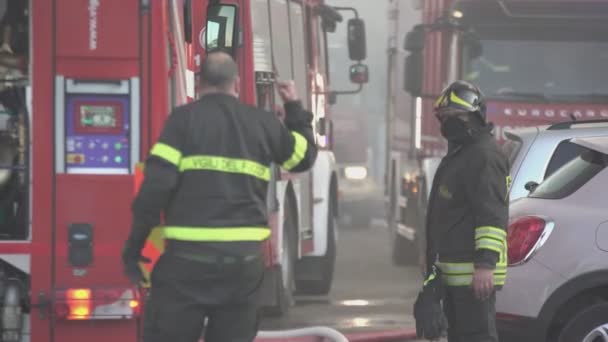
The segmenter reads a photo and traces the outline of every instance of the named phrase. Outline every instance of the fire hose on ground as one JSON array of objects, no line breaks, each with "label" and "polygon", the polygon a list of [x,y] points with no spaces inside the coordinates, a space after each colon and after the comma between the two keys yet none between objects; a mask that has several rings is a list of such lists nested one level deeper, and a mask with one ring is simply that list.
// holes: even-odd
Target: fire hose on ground
[{"label": "fire hose on ground", "polygon": [[329,339],[330,342],[349,342],[346,336],[336,330],[326,327],[309,327],[305,328],[277,331],[260,331],[257,336],[259,338],[271,339],[288,338],[310,337],[313,336],[325,338]]},{"label": "fire hose on ground", "polygon": [[287,341],[294,342],[318,342],[322,341],[327,342],[400,342],[417,340],[415,329],[409,328],[400,328],[388,330],[372,331],[353,333],[345,335],[333,329],[326,327],[311,327],[307,328],[278,331],[260,331],[255,342]]}]

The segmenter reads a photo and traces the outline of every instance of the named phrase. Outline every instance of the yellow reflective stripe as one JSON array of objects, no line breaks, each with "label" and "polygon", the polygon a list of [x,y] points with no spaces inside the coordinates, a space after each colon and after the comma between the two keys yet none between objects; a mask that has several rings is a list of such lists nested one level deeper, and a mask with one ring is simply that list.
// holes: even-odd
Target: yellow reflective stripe
[{"label": "yellow reflective stripe", "polygon": [[496,227],[488,226],[483,226],[475,229],[475,242],[476,250],[483,249],[491,250],[497,252],[499,255],[499,263],[506,262],[507,244],[506,240],[507,234],[505,230]]},{"label": "yellow reflective stripe", "polygon": [[441,270],[444,274],[472,274],[474,271],[474,264],[472,263],[447,263],[442,262],[438,263],[438,265]]},{"label": "yellow reflective stripe", "polygon": [[211,171],[223,172],[241,174],[252,176],[261,179],[265,181],[269,181],[271,177],[271,173],[269,168],[257,162],[249,160],[214,156],[191,156],[183,158],[180,165],[180,171],[204,170]]},{"label": "yellow reflective stripe", "polygon": [[[443,278],[445,284],[449,286],[470,286],[472,283],[472,275],[444,275]],[[494,274],[494,285],[501,286],[505,284],[506,278],[506,274]]]},{"label": "yellow reflective stripe", "polygon": [[291,156],[287,161],[282,164],[283,168],[289,171],[297,166],[304,158],[306,154],[308,148],[308,144],[305,138],[300,134],[296,132],[291,132],[295,140],[294,146],[294,150]]},{"label": "yellow reflective stripe", "polygon": [[479,240],[477,241],[476,242],[476,250],[483,249],[485,249],[493,251],[501,255],[504,253],[504,246],[500,243],[494,240]]},{"label": "yellow reflective stripe", "polygon": [[460,98],[453,92],[451,92],[450,96],[450,100],[453,102],[461,105],[468,108],[473,108],[469,103],[464,100]]},{"label": "yellow reflective stripe", "polygon": [[200,242],[204,241],[217,242],[252,241],[262,241],[267,239],[271,233],[269,228],[263,227],[220,227],[216,228],[210,227],[182,227],[168,226],[163,229],[164,238],[183,241],[191,241]]},{"label": "yellow reflective stripe", "polygon": [[179,166],[182,157],[182,153],[178,150],[171,146],[163,143],[157,142],[153,147],[150,153],[167,161],[176,166]]},{"label": "yellow reflective stripe", "polygon": [[[441,262],[437,264],[443,273],[450,274],[472,274],[475,270],[475,265],[471,262],[454,263],[446,262]],[[507,265],[502,263],[497,263],[494,272],[505,272],[507,269]]]},{"label": "yellow reflective stripe", "polygon": [[[439,262],[438,265],[444,275],[472,275],[475,270],[474,263],[451,263]],[[494,270],[494,274],[506,273],[507,269],[507,265],[505,263],[499,262]]]},{"label": "yellow reflective stripe", "polygon": [[503,241],[507,238],[507,233],[503,229],[495,227],[487,226],[483,226],[475,229],[475,239],[478,239],[484,237],[490,237],[495,239],[499,241]]}]

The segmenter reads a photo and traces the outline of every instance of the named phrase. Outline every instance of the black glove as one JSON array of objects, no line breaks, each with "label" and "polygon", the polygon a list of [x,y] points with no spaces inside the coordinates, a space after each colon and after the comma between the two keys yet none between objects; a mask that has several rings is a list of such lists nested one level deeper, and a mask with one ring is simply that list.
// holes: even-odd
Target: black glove
[{"label": "black glove", "polygon": [[147,280],[140,266],[140,262],[146,263],[146,264],[151,262],[151,260],[141,255],[141,249],[138,250],[131,247],[131,245],[128,240],[123,249],[122,257],[123,267],[124,272],[127,277],[133,285],[140,286],[147,283]]},{"label": "black glove", "polygon": [[424,338],[430,340],[437,340],[446,335],[447,329],[447,320],[443,312],[441,302],[444,294],[441,278],[440,270],[432,265],[432,271],[425,283],[423,289],[419,294],[414,306],[414,315],[416,322],[416,332],[418,338]]}]

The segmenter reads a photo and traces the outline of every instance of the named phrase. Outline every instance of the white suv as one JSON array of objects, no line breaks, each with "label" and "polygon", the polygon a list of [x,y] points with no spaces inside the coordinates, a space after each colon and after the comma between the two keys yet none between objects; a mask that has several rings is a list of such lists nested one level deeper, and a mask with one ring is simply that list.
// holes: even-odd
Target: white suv
[{"label": "white suv", "polygon": [[528,197],[518,199],[511,203],[508,237],[508,249],[509,265],[506,284],[497,296],[497,324],[502,342],[511,341],[558,342],[608,342],[608,133],[603,136],[568,139],[568,143],[577,146],[577,155],[562,167],[556,170],[536,187]]},{"label": "white suv", "polygon": [[575,121],[558,123],[550,126],[531,127],[508,131],[504,131],[507,142],[503,145],[503,149],[509,157],[511,166],[512,185],[510,195],[511,201],[528,195],[529,190],[579,154],[580,149],[577,145],[570,142],[571,138],[599,136],[608,136],[608,120],[597,120],[595,121]]}]

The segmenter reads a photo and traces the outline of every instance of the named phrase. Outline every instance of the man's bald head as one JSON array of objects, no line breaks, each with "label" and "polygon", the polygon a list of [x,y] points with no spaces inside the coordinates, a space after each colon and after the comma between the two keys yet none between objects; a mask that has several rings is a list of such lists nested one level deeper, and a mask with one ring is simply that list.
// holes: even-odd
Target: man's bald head
[{"label": "man's bald head", "polygon": [[201,76],[203,88],[214,88],[223,91],[231,91],[238,79],[238,67],[230,55],[223,52],[215,52],[208,54],[201,66]]}]

